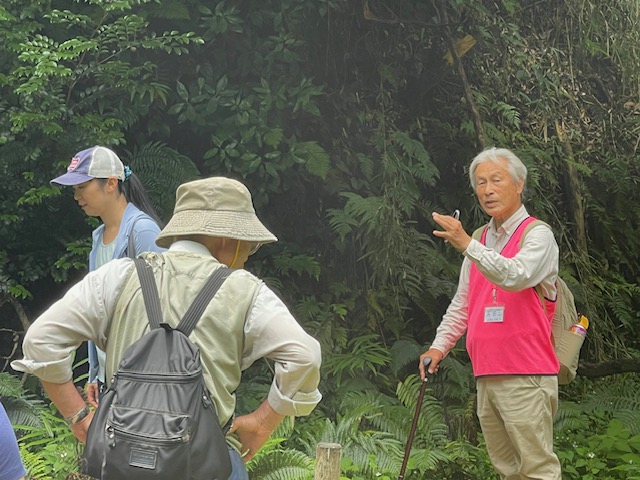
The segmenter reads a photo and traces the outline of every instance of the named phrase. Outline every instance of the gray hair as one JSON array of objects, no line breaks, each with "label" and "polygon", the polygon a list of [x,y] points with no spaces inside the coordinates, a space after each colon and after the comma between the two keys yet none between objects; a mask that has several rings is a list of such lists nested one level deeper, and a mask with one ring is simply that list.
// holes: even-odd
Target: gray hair
[{"label": "gray hair", "polygon": [[501,159],[507,161],[507,168],[515,184],[518,184],[521,179],[526,186],[527,169],[523,162],[510,150],[503,148],[489,147],[477,155],[472,161],[469,168],[469,176],[472,188],[475,190],[475,172],[479,164],[489,161],[499,164]]}]

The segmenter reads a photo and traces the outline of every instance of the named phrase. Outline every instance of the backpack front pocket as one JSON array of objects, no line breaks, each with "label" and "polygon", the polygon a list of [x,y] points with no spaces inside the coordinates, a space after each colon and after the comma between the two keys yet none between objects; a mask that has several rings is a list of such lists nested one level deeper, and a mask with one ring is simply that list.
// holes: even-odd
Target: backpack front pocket
[{"label": "backpack front pocket", "polygon": [[125,407],[112,406],[105,431],[106,439],[106,449],[102,472],[102,480],[122,480],[126,479],[147,480],[189,478],[190,472],[190,440],[189,417],[184,415]]}]

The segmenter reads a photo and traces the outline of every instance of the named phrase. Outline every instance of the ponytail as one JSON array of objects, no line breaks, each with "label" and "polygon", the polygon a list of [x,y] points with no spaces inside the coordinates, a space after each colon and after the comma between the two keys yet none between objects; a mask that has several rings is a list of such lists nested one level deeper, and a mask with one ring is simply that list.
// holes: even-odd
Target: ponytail
[{"label": "ponytail", "polygon": [[150,200],[144,186],[135,173],[130,172],[124,182],[120,181],[118,183],[119,192],[123,193],[128,202],[132,203],[139,209],[151,217],[161,229],[165,226],[157,213]]}]

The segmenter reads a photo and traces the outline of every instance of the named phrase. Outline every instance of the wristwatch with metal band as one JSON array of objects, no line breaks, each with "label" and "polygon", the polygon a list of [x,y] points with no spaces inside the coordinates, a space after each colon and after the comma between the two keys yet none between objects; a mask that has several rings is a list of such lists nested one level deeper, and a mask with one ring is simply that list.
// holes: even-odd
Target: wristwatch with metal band
[{"label": "wristwatch with metal band", "polygon": [[74,415],[70,417],[65,418],[65,420],[70,424],[68,425],[73,425],[78,423],[88,416],[90,412],[88,405],[85,404],[83,408]]}]

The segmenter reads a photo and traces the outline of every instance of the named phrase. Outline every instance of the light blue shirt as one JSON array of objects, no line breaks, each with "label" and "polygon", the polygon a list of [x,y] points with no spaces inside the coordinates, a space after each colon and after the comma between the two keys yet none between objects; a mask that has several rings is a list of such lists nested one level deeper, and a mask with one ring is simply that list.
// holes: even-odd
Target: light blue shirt
[{"label": "light blue shirt", "polygon": [[[136,256],[145,251],[153,251],[160,252],[166,250],[155,245],[155,240],[160,231],[159,227],[152,218],[137,208],[133,203],[128,203],[122,218],[118,234],[114,240],[108,246],[104,246],[103,239],[104,225],[100,225],[92,234],[93,241],[89,259],[89,271],[96,270],[109,260],[131,256]],[[106,354],[97,348],[93,342],[89,341],[88,346],[89,368],[89,383],[95,383],[99,381],[105,384],[105,364]],[[134,250],[133,254],[128,253],[129,236],[133,232]],[[104,262],[104,247],[111,249],[111,256]]]}]

